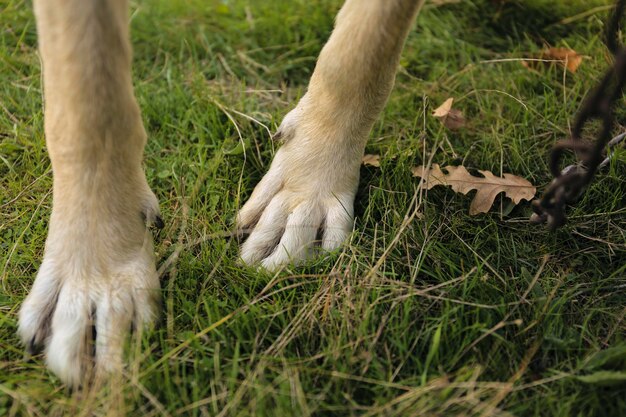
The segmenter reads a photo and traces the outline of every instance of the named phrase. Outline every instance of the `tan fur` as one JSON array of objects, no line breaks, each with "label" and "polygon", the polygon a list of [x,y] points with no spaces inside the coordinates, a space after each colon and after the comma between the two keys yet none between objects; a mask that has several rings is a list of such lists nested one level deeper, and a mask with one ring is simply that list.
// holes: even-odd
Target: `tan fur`
[{"label": "tan fur", "polygon": [[359,178],[359,166],[371,127],[381,111],[390,93],[403,44],[409,29],[423,1],[419,0],[348,0],[338,15],[335,29],[320,55],[306,94],[280,125],[278,136],[286,142],[278,151],[267,174],[258,185],[238,216],[238,227],[251,234],[241,248],[242,259],[248,264],[259,264],[273,271],[289,262],[307,258],[314,252],[319,229],[322,234],[321,248],[328,250],[336,249],[346,240],[352,228],[353,204]]},{"label": "tan fur", "polygon": [[90,329],[93,324],[97,333],[95,362],[99,370],[107,371],[121,366],[122,344],[133,320],[140,325],[154,320],[159,286],[151,240],[144,218],[153,219],[158,211],[157,201],[146,182],[141,163],[146,137],[131,85],[131,55],[128,37],[127,1],[37,0],[35,5],[44,75],[46,141],[53,168],[53,206],[44,258],[31,293],[21,308],[19,330],[24,343],[33,347],[45,345],[47,365],[70,385],[81,384],[91,362]]},{"label": "tan fur", "polygon": [[[35,7],[44,75],[46,141],[54,170],[53,206],[44,258],[32,290],[21,309],[19,332],[28,346],[45,346],[47,365],[70,385],[82,384],[92,361],[89,341],[91,324],[97,330],[95,363],[97,371],[119,370],[122,363],[122,343],[132,324],[143,325],[154,321],[159,288],[150,233],[145,225],[158,217],[158,204],[144,177],[141,162],[146,137],[131,84],[131,50],[129,42],[127,0],[35,0]],[[285,118],[277,134],[284,141],[269,170],[238,215],[238,226],[252,232],[240,250],[243,261],[273,269],[309,256],[315,251],[318,231],[322,229],[322,247],[328,251],[340,246],[352,230],[353,204],[359,176],[359,167],[367,137],[391,90],[404,39],[423,0],[348,0],[338,15],[335,30],[320,56],[306,95]]]}]

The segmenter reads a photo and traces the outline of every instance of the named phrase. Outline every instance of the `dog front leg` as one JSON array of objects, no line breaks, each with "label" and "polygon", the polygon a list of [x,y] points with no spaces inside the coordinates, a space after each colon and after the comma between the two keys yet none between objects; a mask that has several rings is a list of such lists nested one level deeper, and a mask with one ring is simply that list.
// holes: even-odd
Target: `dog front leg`
[{"label": "dog front leg", "polygon": [[146,136],[131,84],[131,52],[128,29],[127,0],[36,0],[34,4],[43,66],[45,102],[45,134],[53,171],[53,206],[43,260],[31,292],[20,309],[19,332],[28,349],[45,348],[46,363],[64,382],[74,386],[82,384],[95,358],[96,371],[115,371],[121,367],[123,340],[133,324],[137,326],[152,322],[155,318],[159,289],[151,237],[145,224],[158,217],[158,202],[146,182],[141,163]]},{"label": "dog front leg", "polygon": [[314,247],[317,237],[321,236],[321,246],[327,250],[335,249],[344,242],[352,229],[354,200],[359,178],[359,168],[367,138],[374,122],[382,110],[391,91],[403,43],[424,0],[348,0],[338,14],[335,28],[328,42],[322,50],[305,95],[294,109],[286,116],[275,135],[285,142],[275,156],[270,168],[238,215],[238,228],[251,234],[241,248],[241,257],[248,264],[260,264],[269,269],[275,269],[289,261],[307,258]]}]

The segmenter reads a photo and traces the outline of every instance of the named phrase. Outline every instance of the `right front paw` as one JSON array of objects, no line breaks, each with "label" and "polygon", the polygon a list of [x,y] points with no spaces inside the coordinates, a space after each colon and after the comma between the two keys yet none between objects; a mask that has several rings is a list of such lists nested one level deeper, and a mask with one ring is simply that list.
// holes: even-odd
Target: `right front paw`
[{"label": "right front paw", "polygon": [[[126,337],[132,328],[138,329],[152,324],[157,316],[160,295],[151,235],[138,213],[132,216],[107,217],[105,211],[93,211],[89,217],[73,218],[53,214],[43,261],[32,288],[19,312],[19,334],[28,352],[35,353],[43,349],[47,366],[64,382],[74,388],[88,383],[91,377],[121,371],[123,364],[123,348]],[[152,193],[142,209],[146,221],[157,221],[159,211]]]},{"label": "right front paw", "polygon": [[124,340],[131,328],[139,328],[153,323],[156,317],[159,297],[159,285],[154,263],[151,240],[148,236],[144,246],[121,264],[111,259],[99,268],[93,268],[92,260],[79,256],[71,256],[61,262],[48,255],[44,260],[32,289],[20,310],[19,333],[29,352],[36,352],[44,348],[47,366],[64,382],[73,387],[84,384],[92,371],[109,373],[121,370]]}]

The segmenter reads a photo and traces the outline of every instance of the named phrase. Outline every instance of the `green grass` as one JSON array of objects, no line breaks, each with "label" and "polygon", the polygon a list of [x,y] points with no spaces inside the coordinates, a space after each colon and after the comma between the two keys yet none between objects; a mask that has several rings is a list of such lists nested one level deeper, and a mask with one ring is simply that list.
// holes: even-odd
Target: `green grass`
[{"label": "green grass", "polygon": [[[374,127],[366,152],[382,155],[381,168],[364,167],[356,205],[357,220],[350,244],[337,254],[273,276],[237,264],[237,242],[230,238],[231,219],[268,167],[275,149],[268,135],[302,95],[320,49],[330,32],[340,0],[275,0],[223,1],[148,0],[132,4],[135,85],[149,139],[144,158],[148,180],[159,198],[167,225],[156,238],[157,261],[162,265],[163,313],[159,327],[131,342],[124,382],[91,394],[69,394],[38,358],[27,363],[16,335],[17,312],[32,283],[41,258],[51,206],[51,170],[44,143],[40,72],[31,2],[0,0],[0,411],[0,415],[50,416],[73,415],[306,416],[310,415],[463,416],[621,416],[626,411],[626,385],[582,381],[578,378],[601,370],[626,371],[624,353],[604,362],[597,352],[626,347],[626,155],[622,151],[598,177],[581,202],[569,210],[569,224],[555,234],[529,225],[530,203],[511,208],[503,198],[488,215],[468,216],[470,198],[442,188],[421,194],[409,168],[429,161],[521,175],[544,189],[550,180],[546,159],[552,143],[565,137],[577,107],[609,63],[601,38],[606,1],[469,1],[425,7],[407,43],[395,89],[381,118]],[[513,59],[536,53],[546,44],[571,47],[587,57],[575,75],[557,66],[530,71]],[[457,132],[448,131],[429,113],[449,96],[468,117],[468,126]],[[626,124],[623,99],[618,121]]]}]

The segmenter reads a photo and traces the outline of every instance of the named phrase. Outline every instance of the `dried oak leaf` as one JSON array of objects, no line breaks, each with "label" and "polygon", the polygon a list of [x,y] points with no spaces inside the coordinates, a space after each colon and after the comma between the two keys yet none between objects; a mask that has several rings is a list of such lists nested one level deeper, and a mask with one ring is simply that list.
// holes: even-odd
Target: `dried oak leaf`
[{"label": "dried oak leaf", "polygon": [[366,166],[380,167],[380,155],[372,154],[365,154],[362,159],[362,163],[365,167]]},{"label": "dried oak leaf", "polygon": [[463,114],[460,110],[454,109],[452,107],[454,100],[453,98],[448,98],[444,103],[434,110],[432,115],[436,118],[439,119],[444,126],[451,130],[457,130],[465,126],[466,120]]},{"label": "dried oak leaf", "polygon": [[[568,48],[562,48],[549,47],[551,48],[544,49],[537,57],[540,61],[525,60],[521,63],[528,68],[537,69],[540,64],[549,64],[554,61],[567,68],[571,73],[575,73],[583,61],[583,56],[578,54],[576,51]],[[545,60],[549,62],[543,62],[540,60]]]},{"label": "dried oak leaf", "polygon": [[420,177],[427,190],[438,185],[451,186],[455,192],[466,194],[473,190],[478,190],[470,206],[470,215],[475,215],[479,213],[487,213],[493,204],[496,196],[502,192],[517,205],[523,200],[530,200],[535,197],[536,189],[529,181],[511,174],[504,174],[504,178],[493,175],[490,171],[479,171],[484,177],[472,176],[464,166],[448,166],[443,168],[447,174],[437,164],[433,164],[431,170],[424,166],[413,167],[412,172],[414,177]]}]

